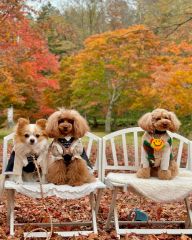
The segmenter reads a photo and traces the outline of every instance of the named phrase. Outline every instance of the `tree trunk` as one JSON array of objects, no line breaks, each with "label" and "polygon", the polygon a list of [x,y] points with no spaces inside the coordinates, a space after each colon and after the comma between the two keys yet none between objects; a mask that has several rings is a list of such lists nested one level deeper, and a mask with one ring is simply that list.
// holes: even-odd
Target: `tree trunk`
[{"label": "tree trunk", "polygon": [[[112,85],[113,89],[112,95],[110,92],[109,95],[110,101],[108,109],[105,120],[105,132],[109,133],[110,132],[111,132],[112,119],[112,115],[113,107],[116,102],[119,98],[120,94],[118,87],[114,87]],[[109,84],[108,84],[109,86],[111,85]]]},{"label": "tree trunk", "polygon": [[98,126],[97,118],[95,117],[93,117],[93,128],[97,128]]},{"label": "tree trunk", "polygon": [[112,107],[113,107],[111,103],[110,105],[107,112],[105,122],[105,132],[110,133],[111,131],[112,116]]}]

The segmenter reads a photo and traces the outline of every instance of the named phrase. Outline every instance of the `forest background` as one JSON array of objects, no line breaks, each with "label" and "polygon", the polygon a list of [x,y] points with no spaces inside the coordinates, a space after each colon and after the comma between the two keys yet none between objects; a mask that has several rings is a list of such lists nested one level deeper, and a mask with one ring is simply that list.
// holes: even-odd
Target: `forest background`
[{"label": "forest background", "polygon": [[[138,118],[144,113],[158,107],[165,108],[176,113],[183,124],[179,132],[191,138],[192,117],[192,0],[76,0],[60,1],[59,7],[53,6],[53,2],[34,0],[32,6],[25,0],[1,0],[0,5],[0,127],[4,128],[6,124],[7,107],[14,106],[14,119],[21,117],[27,117],[33,120],[42,117],[47,117],[59,107],[75,108],[86,117],[93,130],[108,132],[126,127],[136,126]],[[41,6],[37,11],[36,5]]]}]

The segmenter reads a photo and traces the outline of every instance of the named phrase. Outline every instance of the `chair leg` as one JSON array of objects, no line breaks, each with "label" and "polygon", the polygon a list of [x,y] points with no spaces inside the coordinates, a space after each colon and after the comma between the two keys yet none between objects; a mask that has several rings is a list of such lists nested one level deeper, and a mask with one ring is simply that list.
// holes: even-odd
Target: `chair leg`
[{"label": "chair leg", "polygon": [[92,216],[92,221],[93,231],[96,235],[98,233],[97,229],[96,214],[96,205],[93,191],[90,195],[90,201]]},{"label": "chair leg", "polygon": [[114,207],[114,219],[115,229],[117,234],[117,238],[120,239],[120,235],[118,234],[119,232],[119,225],[118,214],[116,204]]},{"label": "chair leg", "polygon": [[99,189],[97,195],[96,201],[96,205],[95,209],[96,215],[97,216],[100,204],[101,198],[103,193],[103,189]]},{"label": "chair leg", "polygon": [[8,209],[7,218],[10,229],[10,235],[13,236],[14,236],[14,204],[15,190],[11,189],[8,189],[7,192],[7,206],[8,204],[7,209]]},{"label": "chair leg", "polygon": [[185,224],[185,228],[192,228],[192,212],[189,201],[189,200],[188,196],[186,199],[185,197],[185,201],[187,212],[187,219]]},{"label": "chair leg", "polygon": [[108,229],[110,225],[111,221],[111,220],[115,206],[116,202],[116,200],[118,189],[119,188],[115,187],[114,188],[112,191],[112,200],[111,202],[108,216],[105,228]]}]

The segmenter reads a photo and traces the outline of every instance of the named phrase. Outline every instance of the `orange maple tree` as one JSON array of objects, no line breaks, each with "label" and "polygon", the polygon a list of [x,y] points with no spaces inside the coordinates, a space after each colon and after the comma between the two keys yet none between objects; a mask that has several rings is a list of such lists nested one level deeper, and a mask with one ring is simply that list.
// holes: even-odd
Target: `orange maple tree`
[{"label": "orange maple tree", "polygon": [[156,51],[159,45],[159,40],[151,31],[142,25],[139,25],[128,28],[105,33],[89,37],[85,42],[85,48],[74,57],[74,64],[75,74],[72,83],[72,105],[78,108],[84,109],[84,111],[91,112],[95,109],[95,112],[100,113],[100,115],[105,115],[105,129],[108,133],[110,130],[112,117],[116,105],[120,103],[121,100],[126,98],[127,103],[123,105],[119,105],[119,108],[123,108],[126,112],[129,104],[130,96],[132,96],[132,101],[133,101],[135,89],[139,83],[140,79],[145,79],[149,74],[149,68],[151,64],[151,57]]},{"label": "orange maple tree", "polygon": [[192,103],[190,99],[192,92],[192,77],[191,79],[192,69],[191,59],[192,51],[192,45],[184,41],[180,42],[182,43],[177,44],[173,42],[169,43],[169,42],[162,44],[162,47],[157,55],[153,57],[152,73],[150,78],[146,81],[141,84],[138,92],[140,96],[139,95],[134,104],[137,109],[142,108],[152,108],[159,107],[166,108],[175,112],[181,116],[187,116],[191,114],[192,110]]}]

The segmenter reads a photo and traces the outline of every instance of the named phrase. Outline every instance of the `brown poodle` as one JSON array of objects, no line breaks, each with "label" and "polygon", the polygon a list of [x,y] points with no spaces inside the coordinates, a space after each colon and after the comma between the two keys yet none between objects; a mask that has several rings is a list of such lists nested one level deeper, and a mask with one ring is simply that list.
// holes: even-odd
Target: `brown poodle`
[{"label": "brown poodle", "polygon": [[137,177],[142,178],[148,178],[151,176],[158,176],[158,178],[164,180],[168,180],[174,178],[178,173],[178,168],[177,163],[173,160],[172,149],[172,140],[167,131],[168,130],[174,132],[178,130],[180,126],[180,123],[175,114],[164,109],[155,109],[155,110],[142,116],[139,120],[138,123],[139,126],[146,131],[142,138],[141,161],[141,168],[137,172]]},{"label": "brown poodle", "polygon": [[85,183],[93,182],[95,179],[93,175],[89,172],[92,168],[88,158],[86,154],[82,144],[80,138],[84,136],[89,129],[88,125],[86,121],[77,111],[73,110],[67,110],[62,108],[51,115],[48,119],[46,130],[49,137],[54,138],[54,139],[49,148],[48,159],[48,167],[47,180],[52,183],[60,185],[64,184],[68,184],[72,186],[79,186]]}]

